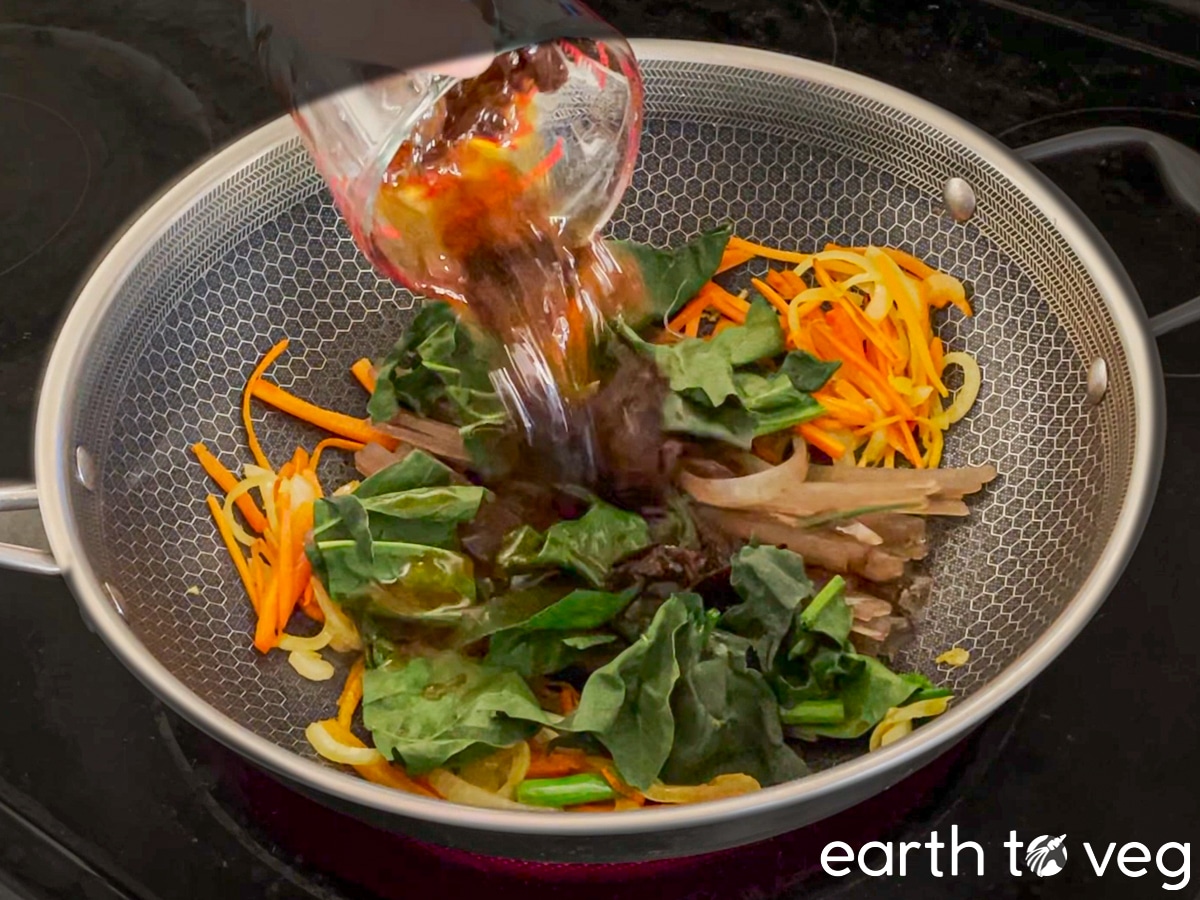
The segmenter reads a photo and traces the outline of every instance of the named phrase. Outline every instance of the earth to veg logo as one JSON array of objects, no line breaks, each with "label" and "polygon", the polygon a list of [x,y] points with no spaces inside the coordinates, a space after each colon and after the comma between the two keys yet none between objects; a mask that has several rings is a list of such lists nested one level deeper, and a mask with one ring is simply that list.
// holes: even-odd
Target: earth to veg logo
[{"label": "earth to veg logo", "polygon": [[[1056,875],[1065,869],[1069,859],[1066,834],[1044,834],[1023,842],[1016,831],[1009,831],[1007,839],[998,843],[1005,849],[963,839],[957,825],[950,826],[949,833],[933,830],[926,841],[869,841],[856,848],[843,841],[833,841],[822,848],[820,865],[828,876],[843,877],[856,871],[870,877],[903,877],[922,870],[935,878],[971,878],[1004,871],[1014,879],[1042,878]],[[1191,844],[1172,840],[1154,848],[1138,841],[1103,844],[1076,840],[1073,845],[1072,867],[1085,866],[1098,879],[1146,879],[1168,893],[1179,891],[1190,885]]]},{"label": "earth to veg logo", "polygon": [[1064,834],[1056,837],[1044,835],[1034,839],[1028,846],[1026,857],[1026,867],[1033,873],[1040,876],[1053,876],[1062,870],[1067,860],[1068,854]]}]

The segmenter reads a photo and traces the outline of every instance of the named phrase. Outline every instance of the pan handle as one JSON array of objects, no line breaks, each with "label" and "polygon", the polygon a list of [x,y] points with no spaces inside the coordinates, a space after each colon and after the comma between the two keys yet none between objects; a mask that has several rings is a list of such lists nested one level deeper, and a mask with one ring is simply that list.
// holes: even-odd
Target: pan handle
[{"label": "pan handle", "polygon": [[[1036,162],[1081,151],[1131,146],[1145,150],[1162,178],[1164,186],[1173,200],[1200,215],[1200,153],[1167,136],[1141,128],[1113,126],[1091,129],[1070,133],[1017,148],[1016,152],[1029,162]],[[1150,318],[1150,331],[1157,337],[1172,332],[1200,319],[1200,296]]]},{"label": "pan handle", "polygon": [[[61,570],[50,553],[34,548],[0,542],[0,568],[39,574],[54,575],[61,574]],[[31,484],[9,484],[0,486],[0,514],[12,511],[35,510],[39,507],[36,487]]]}]

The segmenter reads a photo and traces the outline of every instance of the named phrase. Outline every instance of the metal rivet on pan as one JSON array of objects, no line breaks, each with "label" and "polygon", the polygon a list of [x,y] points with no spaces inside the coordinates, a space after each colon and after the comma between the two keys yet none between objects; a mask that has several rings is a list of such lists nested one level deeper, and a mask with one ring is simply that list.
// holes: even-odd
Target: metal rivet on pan
[{"label": "metal rivet on pan", "polygon": [[1088,370],[1086,394],[1086,402],[1089,407],[1094,407],[1102,400],[1107,390],[1108,384],[1107,364],[1104,358],[1097,358],[1091,364]]},{"label": "metal rivet on pan", "polygon": [[947,209],[955,220],[959,222],[965,222],[972,217],[976,209],[976,196],[972,188],[963,178],[953,177],[946,181],[943,187],[943,198]]},{"label": "metal rivet on pan", "polygon": [[116,612],[123,618],[125,617],[124,602],[122,595],[117,588],[108,582],[104,582],[103,586]]},{"label": "metal rivet on pan", "polygon": [[77,446],[75,456],[75,479],[88,490],[94,490],[96,475],[94,462],[90,453],[82,446]]}]

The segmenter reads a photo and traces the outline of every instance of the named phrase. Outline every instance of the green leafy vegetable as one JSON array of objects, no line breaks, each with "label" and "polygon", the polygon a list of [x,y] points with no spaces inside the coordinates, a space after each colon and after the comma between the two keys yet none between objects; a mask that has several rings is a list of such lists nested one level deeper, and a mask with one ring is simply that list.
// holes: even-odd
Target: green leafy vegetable
[{"label": "green leafy vegetable", "polygon": [[654,782],[670,754],[675,737],[674,719],[671,707],[671,694],[680,675],[679,655],[697,655],[698,651],[688,650],[687,643],[698,643],[705,631],[705,618],[701,598],[694,594],[673,595],[661,605],[643,636],[606,665],[593,672],[584,686],[578,709],[560,726],[563,730],[591,733],[609,750],[622,777],[632,786],[644,789]]},{"label": "green leafy vegetable", "polygon": [[703,784],[720,774],[745,773],[767,786],[804,776],[808,770],[799,756],[784,741],[776,699],[762,674],[747,666],[744,653],[738,654],[723,642],[715,641],[710,644],[711,656],[686,667],[672,697],[675,734],[671,753],[662,771],[661,779],[673,784]]},{"label": "green leafy vegetable", "polygon": [[732,232],[731,226],[723,226],[704,233],[678,249],[660,249],[628,241],[611,241],[618,254],[632,258],[640,271],[646,290],[649,307],[641,318],[629,324],[638,329],[651,322],[661,322],[697,293],[716,271]]},{"label": "green leafy vegetable", "polygon": [[387,421],[402,407],[431,418],[461,426],[502,423],[505,417],[502,403],[493,388],[489,375],[492,354],[445,302],[430,302],[425,304],[381,366],[368,408],[373,421]]},{"label": "green leafy vegetable", "polygon": [[847,653],[851,660],[862,663],[858,673],[844,680],[838,695],[845,708],[845,718],[840,724],[807,726],[805,730],[811,736],[849,739],[860,737],[872,729],[884,716],[890,708],[902,705],[914,692],[914,685],[892,672],[882,662],[870,657]]},{"label": "green leafy vegetable", "polygon": [[650,545],[649,527],[641,516],[597,500],[581,518],[556,523],[542,536],[527,526],[516,529],[508,538],[498,556],[497,563],[505,569],[556,567],[574,573],[598,588],[604,583],[612,566],[623,558]]},{"label": "green leafy vegetable", "polygon": [[802,627],[810,632],[825,634],[839,644],[844,644],[848,639],[853,622],[853,612],[844,601],[845,581],[840,575],[835,575],[801,612],[799,620]]},{"label": "green leafy vegetable", "polygon": [[737,372],[734,376],[735,387],[742,406],[748,413],[752,422],[753,436],[757,437],[781,431],[821,416],[825,409],[809,394],[797,390],[792,381],[781,372],[766,377],[754,372]]},{"label": "green leafy vegetable", "polygon": [[555,724],[557,717],[542,710],[527,685],[517,674],[477,664],[450,652],[427,658],[418,658],[405,662],[392,661],[380,667],[365,670],[363,682],[363,720],[381,754],[403,762],[413,774],[419,775],[465,754],[506,747],[531,737],[540,727]]},{"label": "green leafy vegetable", "polygon": [[756,429],[754,417],[738,404],[728,403],[716,409],[690,400],[680,394],[671,393],[664,399],[663,414],[663,427],[666,432],[691,435],[695,437],[722,441],[747,450],[751,448]]},{"label": "green leafy vegetable", "polygon": [[363,560],[354,541],[339,540],[318,542],[314,550],[320,557],[327,578],[326,587],[332,597],[344,606],[376,615],[431,620],[455,619],[458,611],[475,601],[476,587],[472,562],[463,554],[428,545],[375,541],[372,546],[372,558]]},{"label": "green leafy vegetable", "polygon": [[742,547],[731,560],[731,584],[743,602],[729,609],[721,618],[720,628],[750,639],[763,669],[767,672],[773,668],[776,654],[789,631],[801,602],[812,595],[812,585],[807,576],[803,559],[793,552],[766,545]]},{"label": "green leafy vegetable", "polygon": [[486,662],[491,665],[514,671],[526,678],[559,672],[584,658],[585,651],[615,642],[617,638],[614,634],[547,631],[527,631],[516,629],[497,633],[491,637]]},{"label": "green leafy vegetable", "polygon": [[793,350],[787,354],[780,366],[779,371],[790,380],[797,391],[809,393],[819,390],[826,384],[828,380],[841,366],[841,361],[821,361],[804,350]]},{"label": "green leafy vegetable", "polygon": [[452,484],[455,477],[453,470],[422,450],[412,450],[400,460],[389,465],[362,481],[352,494],[362,500],[380,495],[421,488],[442,487]]}]

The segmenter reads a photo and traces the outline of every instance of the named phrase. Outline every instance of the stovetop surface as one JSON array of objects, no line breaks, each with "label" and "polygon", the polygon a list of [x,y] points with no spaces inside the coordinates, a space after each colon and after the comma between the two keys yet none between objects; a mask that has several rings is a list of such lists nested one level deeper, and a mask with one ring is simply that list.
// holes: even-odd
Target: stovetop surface
[{"label": "stovetop surface", "polygon": [[[1120,584],[1093,622],[1048,670],[965,743],[940,779],[884,838],[923,841],[935,827],[984,844],[988,865],[984,877],[933,878],[926,862],[903,878],[813,877],[787,888],[783,878],[726,880],[700,896],[876,897],[1128,897],[1158,891],[1161,878],[1096,877],[1078,858],[1052,879],[1012,878],[1002,843],[1014,828],[1023,838],[1064,833],[1099,846],[1137,840],[1151,847],[1199,839],[1200,801],[1192,783],[1200,761],[1195,560],[1200,559],[1200,376],[1200,325],[1161,340],[1170,421],[1162,486],[1142,543]],[[331,873],[281,820],[306,814],[158,704],[85,627],[62,580],[0,574],[0,625],[13,639],[0,660],[4,713],[0,741],[0,897],[278,898],[363,897],[374,882]],[[36,375],[74,286],[115,229],[163,185],[206,153],[279,112],[250,57],[235,0],[6,0],[0,31],[0,425],[0,478],[28,479]],[[1200,17],[1190,0],[1128,4],[1117,19],[1102,4],[960,0],[930,3],[860,0],[771,3],[764,0],[601,0],[591,5],[627,34],[720,41],[757,46],[834,63],[904,88],[971,121],[1012,146],[1099,124],[1137,125],[1200,144]],[[1133,152],[1075,156],[1043,167],[1097,225],[1128,269],[1151,314],[1200,293],[1200,221],[1171,204],[1148,161]],[[504,896],[523,887],[412,851],[423,878]],[[528,883],[523,891],[541,896],[630,896],[637,886]],[[396,895],[412,896],[419,882],[398,879]]]}]

